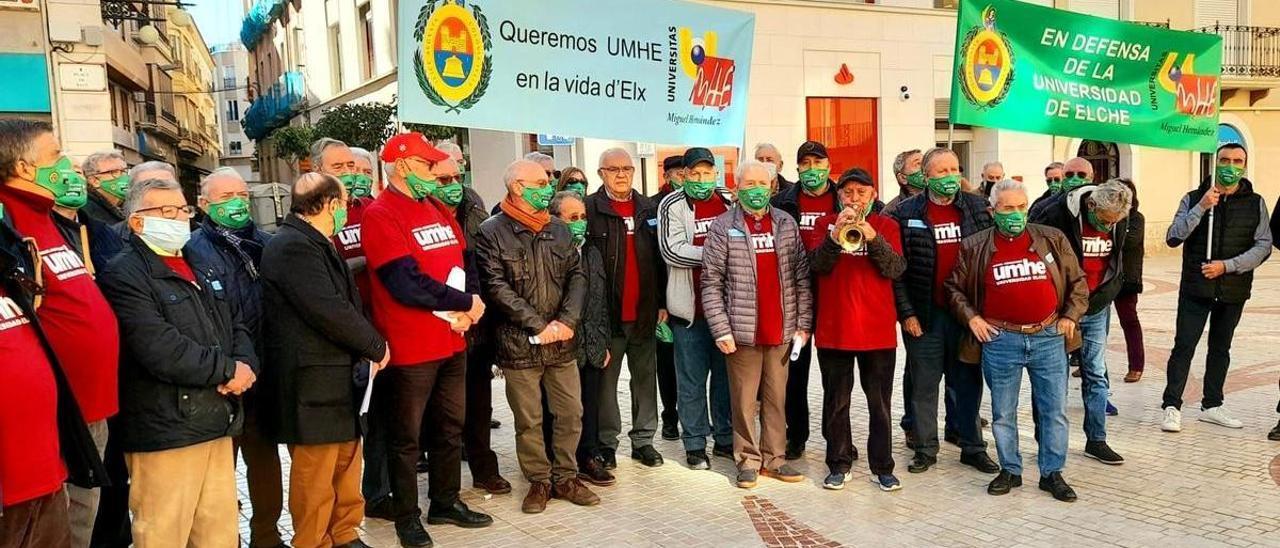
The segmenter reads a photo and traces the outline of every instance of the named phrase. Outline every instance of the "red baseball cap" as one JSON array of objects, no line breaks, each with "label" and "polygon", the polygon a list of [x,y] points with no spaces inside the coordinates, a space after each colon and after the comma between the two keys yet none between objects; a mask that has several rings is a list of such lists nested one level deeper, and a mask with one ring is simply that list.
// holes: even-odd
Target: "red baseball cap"
[{"label": "red baseball cap", "polygon": [[390,163],[402,158],[417,157],[432,163],[443,161],[452,158],[449,154],[436,148],[421,134],[417,132],[410,132],[393,136],[384,146],[381,153],[381,161]]}]

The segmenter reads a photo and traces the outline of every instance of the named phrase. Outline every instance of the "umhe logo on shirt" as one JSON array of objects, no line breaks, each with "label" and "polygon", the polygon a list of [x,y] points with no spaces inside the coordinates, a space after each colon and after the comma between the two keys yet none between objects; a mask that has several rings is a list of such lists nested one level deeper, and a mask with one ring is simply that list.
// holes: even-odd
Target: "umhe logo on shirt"
[{"label": "umhe logo on shirt", "polygon": [[447,224],[436,223],[431,225],[416,228],[412,230],[415,240],[425,252],[426,251],[447,247],[460,244],[451,226]]},{"label": "umhe logo on shirt", "polygon": [[88,275],[87,271],[80,255],[65,245],[40,251],[40,255],[44,265],[58,280],[63,281],[82,275]]},{"label": "umhe logo on shirt", "polygon": [[342,245],[344,252],[361,246],[361,235],[360,224],[346,226],[338,235],[338,241]]},{"label": "umhe logo on shirt", "polygon": [[1082,252],[1085,258],[1104,258],[1109,256],[1113,248],[1113,242],[1110,238],[1086,236],[1082,238],[1081,244]]},{"label": "umhe logo on shirt", "polygon": [[962,239],[962,233],[960,225],[954,222],[946,222],[948,223],[938,224],[933,226],[934,236],[936,244],[950,244],[959,243]]},{"label": "umhe logo on shirt", "polygon": [[634,216],[626,216],[622,218],[626,227],[627,233],[629,236],[634,234],[635,227]]},{"label": "umhe logo on shirt", "polygon": [[695,219],[694,232],[695,237],[705,236],[713,222],[715,221],[715,216],[710,218],[700,219]]},{"label": "umhe logo on shirt", "polygon": [[799,229],[803,231],[809,231],[814,230],[818,219],[826,215],[826,213],[820,212],[801,211],[799,221]]},{"label": "umhe logo on shirt", "polygon": [[773,233],[763,233],[761,234],[752,234],[750,235],[752,246],[756,254],[768,253],[772,253],[775,251],[774,244],[775,239]]},{"label": "umhe logo on shirt", "polygon": [[994,279],[997,286],[1015,283],[1043,280],[1047,279],[1047,267],[1043,261],[1032,261],[1026,258],[1017,260],[999,263],[992,266]]},{"label": "umhe logo on shirt", "polygon": [[15,301],[8,297],[0,296],[0,332],[25,325],[30,322],[22,310]]}]

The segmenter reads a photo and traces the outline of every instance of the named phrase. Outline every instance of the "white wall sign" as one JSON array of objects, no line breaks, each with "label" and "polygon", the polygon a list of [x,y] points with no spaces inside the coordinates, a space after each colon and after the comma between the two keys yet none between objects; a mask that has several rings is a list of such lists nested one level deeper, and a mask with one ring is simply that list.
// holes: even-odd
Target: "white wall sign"
[{"label": "white wall sign", "polygon": [[14,9],[39,10],[40,4],[38,0],[0,0],[0,10],[5,8]]},{"label": "white wall sign", "polygon": [[107,87],[107,79],[104,65],[94,64],[84,64],[64,63],[59,65],[60,89],[67,91],[105,91]]}]

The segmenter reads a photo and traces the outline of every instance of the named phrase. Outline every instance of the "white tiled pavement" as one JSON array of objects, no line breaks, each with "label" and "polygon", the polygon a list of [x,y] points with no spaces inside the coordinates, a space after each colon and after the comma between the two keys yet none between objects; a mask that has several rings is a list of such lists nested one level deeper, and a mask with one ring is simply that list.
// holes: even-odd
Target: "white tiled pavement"
[{"label": "white tiled pavement", "polygon": [[[1189,382],[1183,433],[1159,432],[1163,371],[1173,337],[1178,261],[1170,256],[1147,261],[1148,288],[1138,304],[1147,338],[1147,374],[1138,385],[1120,382],[1126,367],[1123,338],[1114,319],[1108,360],[1119,417],[1108,418],[1109,443],[1128,460],[1116,468],[1084,458],[1078,378],[1073,379],[1068,413],[1072,429],[1066,477],[1081,497],[1075,504],[1061,504],[1036,488],[1035,452],[1026,386],[1020,417],[1026,486],[1000,498],[984,494],[990,477],[958,463],[959,450],[944,443],[938,466],[923,475],[905,471],[910,454],[895,426],[894,454],[904,489],[884,494],[869,483],[865,460],[856,461],[854,479],[843,492],[820,489],[825,470],[820,423],[821,385],[816,365],[810,380],[812,436],[804,459],[797,462],[808,478],[803,484],[785,484],[765,478],[750,492],[732,486],[733,463],[717,457],[710,472],[686,469],[679,442],[656,441],[667,463],[653,470],[629,460],[629,442],[621,442],[617,486],[595,489],[603,504],[588,509],[553,500],[544,515],[524,515],[518,507],[528,485],[519,477],[509,410],[499,381],[495,381],[495,416],[504,426],[492,433],[503,474],[516,485],[513,494],[489,497],[474,489],[463,465],[463,500],[474,509],[492,514],[496,523],[488,529],[467,530],[446,526],[428,527],[437,546],[873,546],[1280,546],[1280,443],[1265,440],[1266,432],[1275,425],[1280,334],[1280,266],[1273,261],[1262,268],[1236,337],[1226,399],[1228,407],[1246,426],[1239,431],[1197,422],[1199,385],[1204,350],[1203,343]],[[384,521],[366,520],[361,535],[374,547],[398,547],[392,525]],[[854,394],[854,439],[866,440],[865,407]],[[250,503],[240,475],[241,531],[247,543]],[[900,389],[894,393],[895,423],[902,407]],[[280,525],[289,536],[288,511]]]}]

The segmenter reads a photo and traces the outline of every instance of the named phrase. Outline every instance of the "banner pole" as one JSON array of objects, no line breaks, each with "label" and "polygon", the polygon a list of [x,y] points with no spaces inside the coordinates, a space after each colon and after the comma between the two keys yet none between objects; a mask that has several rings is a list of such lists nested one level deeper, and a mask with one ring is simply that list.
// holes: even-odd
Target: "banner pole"
[{"label": "banner pole", "polygon": [[947,148],[951,149],[953,145],[954,128],[954,124],[949,118],[948,124]]}]

